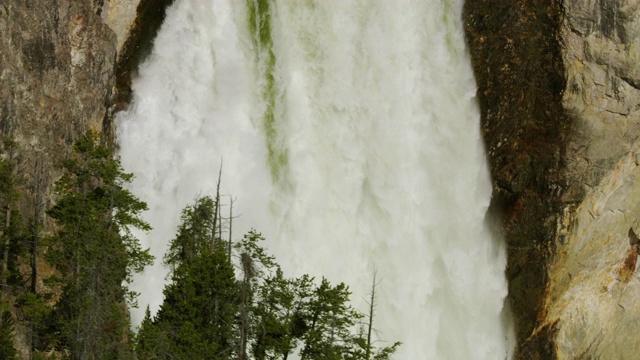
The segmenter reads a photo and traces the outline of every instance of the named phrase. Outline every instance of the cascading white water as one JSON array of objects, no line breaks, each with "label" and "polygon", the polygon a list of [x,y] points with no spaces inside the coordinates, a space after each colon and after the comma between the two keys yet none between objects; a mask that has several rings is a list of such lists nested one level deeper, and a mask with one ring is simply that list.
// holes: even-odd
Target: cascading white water
[{"label": "cascading white water", "polygon": [[[501,315],[506,290],[504,249],[492,238],[485,221],[491,190],[480,134],[474,83],[462,32],[461,15],[462,0],[398,1],[303,1],[271,0],[266,17],[270,24],[267,41],[255,36],[261,14],[251,16],[258,2],[227,0],[176,0],[156,40],[152,56],[143,64],[133,85],[134,99],[129,110],[117,116],[118,136],[123,166],[137,175],[132,190],[150,205],[146,217],[155,230],[141,238],[159,260],[176,230],[180,209],[200,194],[214,194],[218,170],[223,161],[222,191],[236,197],[234,231],[238,236],[252,227],[262,232],[285,272],[292,276],[307,273],[350,285],[356,306],[363,310],[375,268],[378,273],[378,307],[375,322],[381,339],[403,342],[396,359],[503,359],[509,350]],[[134,289],[141,292],[140,309],[132,312],[134,323],[140,322],[146,303],[155,311],[161,303],[165,272],[159,262],[135,281]]]}]

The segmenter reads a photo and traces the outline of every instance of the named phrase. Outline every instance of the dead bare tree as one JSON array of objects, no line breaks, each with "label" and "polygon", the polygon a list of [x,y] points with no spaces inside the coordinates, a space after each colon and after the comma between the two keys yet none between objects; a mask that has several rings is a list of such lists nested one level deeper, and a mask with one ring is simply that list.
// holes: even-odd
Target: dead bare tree
[{"label": "dead bare tree", "polygon": [[371,356],[372,342],[371,338],[372,336],[374,315],[376,306],[376,288],[378,284],[377,279],[377,270],[374,270],[372,283],[371,290],[369,305],[369,313],[367,325],[367,339],[365,353],[365,359],[370,360]]},{"label": "dead bare tree", "polygon": [[233,205],[235,200],[231,195],[230,197],[230,206],[229,219],[229,223],[228,250],[228,259],[229,263],[231,263],[232,243],[232,233],[233,213]]},{"label": "dead bare tree", "polygon": [[217,182],[215,199],[214,206],[214,215],[212,227],[211,242],[211,246],[212,252],[215,247],[216,239],[216,226],[219,230],[218,233],[218,237],[221,237],[221,226],[218,224],[220,220],[219,218],[220,208],[220,186],[221,182],[222,160],[219,170]]}]

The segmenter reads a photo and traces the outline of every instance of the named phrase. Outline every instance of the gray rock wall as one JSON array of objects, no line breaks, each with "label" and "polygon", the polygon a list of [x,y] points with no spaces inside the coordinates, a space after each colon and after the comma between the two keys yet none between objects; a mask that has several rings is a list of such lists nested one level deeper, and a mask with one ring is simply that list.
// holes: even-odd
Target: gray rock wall
[{"label": "gray rock wall", "polygon": [[5,0],[0,5],[0,129],[2,134],[14,138],[18,144],[19,173],[26,178],[26,188],[33,188],[39,180],[45,188],[49,188],[57,173],[52,169],[70,152],[70,145],[77,135],[89,129],[102,130],[110,111],[116,54],[114,32],[100,20],[99,7],[88,1],[48,0]]},{"label": "gray rock wall", "polygon": [[640,296],[640,277],[635,273],[638,253],[637,235],[640,231],[640,114],[640,53],[638,48],[640,32],[640,2],[627,0],[601,1],[565,0],[565,17],[562,28],[563,52],[567,82],[563,103],[568,115],[573,119],[573,129],[567,145],[567,175],[570,187],[563,198],[565,204],[559,225],[556,253],[549,269],[550,282],[546,302],[546,323],[556,322],[558,331],[555,340],[559,359],[571,359],[579,355],[590,358],[624,359],[637,357],[640,308],[634,305]]},{"label": "gray rock wall", "polygon": [[637,359],[640,308],[635,305],[640,295],[640,278],[636,272],[640,242],[640,105],[640,2],[635,0],[520,0],[512,1],[476,0],[467,2],[464,16],[478,87],[478,97],[482,111],[482,124],[494,181],[493,209],[501,214],[508,246],[507,274],[517,336],[516,359]]},{"label": "gray rock wall", "polygon": [[[113,87],[115,82],[116,38],[112,30],[102,22],[100,15],[100,5],[91,1],[61,0],[5,0],[0,3],[0,134],[16,140],[17,146],[13,160],[17,167],[17,177],[21,179],[21,212],[28,222],[38,218],[39,232],[47,231],[50,227],[44,212],[53,202],[53,184],[60,175],[59,165],[71,150],[71,145],[77,136],[90,128],[99,131],[109,127],[112,104]],[[21,322],[16,322],[16,346],[23,358],[28,358],[29,350],[28,332]],[[38,291],[44,290],[43,278],[50,275],[52,270],[39,258],[37,285]],[[25,259],[25,268],[29,263],[29,259]]]}]

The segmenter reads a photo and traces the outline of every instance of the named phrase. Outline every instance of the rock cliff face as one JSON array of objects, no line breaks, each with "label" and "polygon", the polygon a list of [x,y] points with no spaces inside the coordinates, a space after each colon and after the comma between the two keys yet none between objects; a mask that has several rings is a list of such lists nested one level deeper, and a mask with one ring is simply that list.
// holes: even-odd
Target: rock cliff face
[{"label": "rock cliff face", "polygon": [[[23,197],[24,201],[41,208],[49,202],[49,190],[58,173],[54,169],[70,150],[70,145],[77,135],[91,128],[101,131],[110,117],[116,54],[114,33],[100,20],[100,5],[89,1],[47,0],[7,0],[0,4],[0,126],[3,135],[9,136],[18,142],[17,159],[19,175],[25,177],[27,192],[32,198]],[[35,199],[35,193],[44,194],[41,199]]]},{"label": "rock cliff face", "polygon": [[127,99],[130,72],[134,71],[145,49],[150,47],[152,39],[164,17],[164,10],[173,0],[7,0],[0,3],[0,131],[18,142],[19,173],[27,178],[28,188],[35,186],[36,178],[42,178],[42,187],[49,188],[56,175],[53,169],[68,153],[75,137],[91,128],[109,133],[112,125],[111,119],[116,105],[125,106],[116,100]]},{"label": "rock cliff face", "polygon": [[[143,54],[140,50],[148,47],[164,16],[164,10],[173,0],[5,0],[0,3],[0,134],[16,141],[16,148],[12,160],[17,166],[16,174],[21,180],[21,213],[39,229],[34,234],[48,231],[50,226],[44,212],[53,202],[52,188],[55,181],[60,175],[60,165],[70,152],[74,140],[90,128],[112,135],[112,115],[118,106],[124,106],[129,92],[128,88],[130,73],[134,71]],[[22,356],[27,356],[28,343],[23,330],[18,323],[16,337]],[[42,278],[50,270],[38,259],[37,291],[43,288]]]},{"label": "rock cliff face", "polygon": [[505,236],[508,242],[508,262],[509,298],[515,318],[518,347],[516,357],[521,359],[634,358],[638,341],[635,335],[639,331],[640,310],[633,305],[640,292],[640,279],[635,272],[640,241],[636,234],[640,233],[640,142],[640,69],[638,41],[640,34],[640,3],[631,0],[499,1],[468,1],[465,7],[465,24],[479,88],[478,97],[482,110],[482,124],[494,181],[493,209],[503,214]]},{"label": "rock cliff face", "polygon": [[575,353],[590,358],[624,359],[637,357],[637,333],[640,328],[640,308],[634,305],[640,295],[640,279],[635,272],[640,241],[636,234],[640,232],[640,142],[640,42],[640,3],[634,0],[595,1],[565,0],[565,16],[560,33],[564,44],[563,57],[566,70],[567,88],[563,97],[563,106],[574,124],[571,139],[564,145],[567,149],[567,174],[574,196],[563,198],[562,218],[558,228],[558,244],[554,258],[549,267],[550,283],[545,306],[548,310],[545,322],[557,321],[557,333],[554,340],[559,358],[571,358]]}]

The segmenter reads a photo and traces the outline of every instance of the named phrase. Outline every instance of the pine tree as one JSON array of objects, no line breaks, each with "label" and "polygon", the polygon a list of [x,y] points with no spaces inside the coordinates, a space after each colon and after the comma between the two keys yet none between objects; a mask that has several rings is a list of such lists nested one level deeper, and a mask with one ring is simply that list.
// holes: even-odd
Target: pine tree
[{"label": "pine tree", "polygon": [[14,159],[17,145],[12,139],[2,136],[0,158],[0,219],[0,247],[2,250],[2,266],[0,274],[0,297],[4,300],[9,293],[12,283],[18,284],[22,281],[20,273],[17,269],[18,265],[18,258],[24,251],[24,242],[25,232],[21,216],[17,209],[17,204],[19,197],[18,180],[16,174],[16,167],[14,163]]},{"label": "pine tree", "polygon": [[125,287],[134,272],[138,272],[153,261],[147,250],[142,250],[137,239],[131,234],[131,227],[149,231],[150,226],[139,218],[140,213],[146,209],[146,204],[138,199],[122,186],[133,179],[131,174],[124,173],[118,160],[113,158],[111,150],[99,144],[99,135],[90,131],[75,142],[73,156],[64,162],[65,173],[55,186],[60,201],[46,213],[56,221],[58,232],[48,239],[47,260],[59,270],[61,276],[55,279],[62,293],[61,297],[55,308],[60,332],[59,346],[68,350],[74,359],[97,358],[131,358],[133,354],[128,340],[129,324],[125,300],[133,301],[134,294]]},{"label": "pine tree", "polygon": [[[237,310],[238,289],[233,268],[229,261],[224,245],[211,247],[216,207],[212,198],[206,197],[196,200],[195,204],[184,209],[182,213],[182,221],[165,257],[165,264],[171,268],[171,281],[164,289],[165,300],[151,326],[145,323],[145,328],[156,327],[153,331],[166,335],[167,353],[170,358],[199,359],[230,359],[235,352],[235,336],[234,327]],[[148,345],[144,350],[139,342],[140,351],[148,351]],[[149,331],[145,330],[143,335],[148,337]]]},{"label": "pine tree", "polygon": [[136,359],[142,360],[171,359],[171,350],[168,338],[166,332],[159,325],[155,323],[151,317],[149,307],[147,307],[144,318],[139,328],[136,338],[135,348],[136,352]]},{"label": "pine tree", "polygon": [[265,279],[258,290],[258,299],[255,304],[254,313],[257,319],[255,334],[255,339],[253,343],[252,352],[254,359],[259,360],[277,358],[286,359],[294,351],[302,337],[308,329],[303,310],[306,302],[312,294],[313,282],[309,276],[305,275],[297,279],[286,279],[279,265],[273,274]]},{"label": "pine tree", "polygon": [[[300,357],[305,360],[388,360],[399,344],[381,349],[374,348],[369,337],[352,331],[364,316],[349,305],[350,292],[345,284],[332,285],[324,277],[318,286],[308,274],[298,278],[287,278],[272,256],[263,247],[264,237],[252,230],[233,245],[238,271],[236,275],[228,251],[230,245],[214,235],[221,234],[217,200],[205,196],[184,209],[176,236],[171,242],[163,263],[171,269],[171,280],[164,290],[165,299],[156,317],[152,319],[148,310],[137,336],[136,352],[139,359],[231,359],[246,360],[287,359],[297,348],[301,348]],[[372,329],[373,306],[368,317]],[[373,305],[375,301],[375,286],[372,293]]]},{"label": "pine tree", "polygon": [[17,351],[15,347],[13,342],[14,330],[14,323],[12,318],[10,312],[5,310],[0,317],[0,358],[8,360],[18,359],[17,355]]},{"label": "pine tree", "polygon": [[190,266],[193,261],[202,254],[210,253],[212,248],[210,244],[216,240],[211,238],[216,225],[214,219],[216,211],[216,206],[212,198],[208,197],[203,197],[197,199],[193,205],[189,206],[182,210],[181,220],[176,237],[170,242],[169,249],[164,258],[164,264],[174,272],[179,266]]},{"label": "pine tree", "polygon": [[303,338],[304,344],[301,354],[303,360],[311,359],[324,360],[342,360],[342,354],[348,352],[352,342],[351,329],[362,316],[362,315],[348,305],[350,293],[347,286],[341,283],[336,286],[332,286],[327,279],[323,278],[320,285],[315,289],[306,306],[306,314],[309,327]]}]

